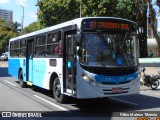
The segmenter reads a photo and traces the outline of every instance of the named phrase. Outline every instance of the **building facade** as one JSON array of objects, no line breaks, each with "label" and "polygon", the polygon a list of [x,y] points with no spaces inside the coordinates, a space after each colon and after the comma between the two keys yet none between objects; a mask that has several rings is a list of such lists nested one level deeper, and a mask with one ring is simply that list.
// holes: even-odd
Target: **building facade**
[{"label": "building facade", "polygon": [[2,9],[0,9],[0,18],[7,22],[11,21],[12,23],[13,21],[13,11]]},{"label": "building facade", "polygon": [[[152,19],[148,18],[148,22],[147,26],[148,24],[147,29],[148,27],[147,31],[148,29],[147,34],[147,43],[148,55],[151,50],[153,53],[153,57],[157,57],[158,55],[158,47],[156,39],[154,38],[153,31],[151,27],[151,20]],[[159,22],[158,24],[158,19],[156,19],[155,26],[158,31],[158,26]]]}]

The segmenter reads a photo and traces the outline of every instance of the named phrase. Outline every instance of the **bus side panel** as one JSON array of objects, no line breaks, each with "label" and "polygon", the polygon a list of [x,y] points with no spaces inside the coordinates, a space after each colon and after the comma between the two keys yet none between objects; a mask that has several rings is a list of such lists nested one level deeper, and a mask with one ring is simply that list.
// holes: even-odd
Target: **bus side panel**
[{"label": "bus side panel", "polygon": [[20,66],[20,59],[9,59],[8,62],[8,73],[12,76],[18,79],[18,73]]},{"label": "bus side panel", "polygon": [[[61,85],[63,86],[63,75],[62,70],[63,72],[62,65],[62,60],[63,62],[62,58],[56,58],[54,59],[53,57],[52,61],[53,59],[56,60],[56,65],[54,66],[50,65],[50,58],[34,58],[33,63],[33,84],[39,87],[49,90],[50,84],[50,78],[52,74],[52,73],[56,73],[58,75],[61,82]],[[63,92],[63,87],[62,88],[61,86],[61,88]]]},{"label": "bus side panel", "polygon": [[[33,84],[39,87],[43,87],[43,82],[45,78],[46,68],[46,60],[44,59],[38,59],[34,58],[33,61],[33,75],[32,73],[33,77]],[[29,73],[30,75],[30,70]]]},{"label": "bus side panel", "polygon": [[[51,58],[53,59],[48,59],[46,65],[47,67],[43,83],[43,88],[48,89],[49,91],[50,81],[50,80],[52,73],[56,73],[58,75],[60,82],[61,86],[61,90],[63,94],[63,86],[62,88],[63,84],[63,59],[61,58]],[[50,63],[50,60],[54,60],[54,63]]]}]

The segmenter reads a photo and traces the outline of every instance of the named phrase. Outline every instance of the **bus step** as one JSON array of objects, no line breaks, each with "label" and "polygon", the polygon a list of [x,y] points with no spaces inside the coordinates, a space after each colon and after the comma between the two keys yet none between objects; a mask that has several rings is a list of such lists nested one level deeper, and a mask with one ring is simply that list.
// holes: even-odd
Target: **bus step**
[{"label": "bus step", "polygon": [[28,80],[27,85],[32,86],[33,83],[29,81]]},{"label": "bus step", "polygon": [[62,94],[64,94],[71,97],[75,97],[76,99],[76,95],[69,93],[65,92]]}]

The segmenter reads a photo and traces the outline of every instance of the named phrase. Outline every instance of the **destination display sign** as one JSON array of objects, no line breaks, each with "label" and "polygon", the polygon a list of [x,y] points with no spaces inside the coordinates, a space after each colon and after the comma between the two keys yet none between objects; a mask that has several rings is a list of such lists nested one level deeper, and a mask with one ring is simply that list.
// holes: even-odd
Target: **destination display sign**
[{"label": "destination display sign", "polygon": [[120,31],[118,30],[123,31],[135,31],[136,29],[136,25],[132,22],[126,21],[128,20],[118,19],[109,18],[107,19],[108,18],[104,19],[103,18],[101,19],[86,19],[82,21],[82,30],[87,30],[91,29],[89,30],[98,29],[96,30],[100,29],[101,31],[101,29],[105,30],[103,29],[108,30],[115,30],[116,32],[116,30]]}]

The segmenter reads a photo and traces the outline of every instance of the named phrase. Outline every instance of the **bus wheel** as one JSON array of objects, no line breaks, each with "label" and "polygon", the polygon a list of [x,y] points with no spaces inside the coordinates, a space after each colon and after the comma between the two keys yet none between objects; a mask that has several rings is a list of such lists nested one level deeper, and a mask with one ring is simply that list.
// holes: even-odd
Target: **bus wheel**
[{"label": "bus wheel", "polygon": [[53,87],[53,95],[56,101],[60,103],[64,103],[66,100],[66,96],[65,95],[61,93],[61,87],[60,82],[58,77],[54,80]]},{"label": "bus wheel", "polygon": [[23,88],[27,87],[26,86],[26,84],[23,80],[23,75],[21,70],[19,74],[19,78],[20,86]]}]

